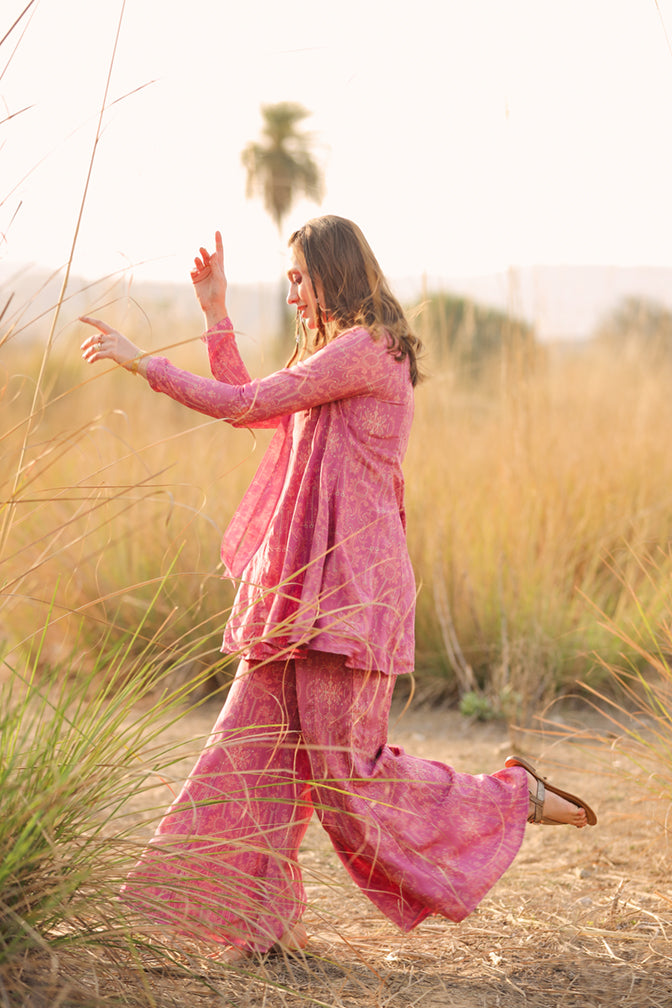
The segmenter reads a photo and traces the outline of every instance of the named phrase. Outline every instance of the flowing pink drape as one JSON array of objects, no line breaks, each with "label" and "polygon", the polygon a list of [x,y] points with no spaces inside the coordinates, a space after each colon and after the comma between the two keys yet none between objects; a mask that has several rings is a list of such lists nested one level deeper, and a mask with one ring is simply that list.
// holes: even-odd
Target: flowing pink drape
[{"label": "flowing pink drape", "polygon": [[343,656],[309,653],[305,658],[250,667],[243,661],[210,739],[180,795],[163,820],[152,843],[124,888],[124,898],[135,908],[178,931],[265,952],[302,915],[306,903],[298,857],[299,847],[314,809],[351,877],[379,909],[404,931],[434,913],[458,922],[471,912],[512,861],[522,841],[528,806],[526,774],[519,768],[504,769],[492,775],[462,775],[442,763],[416,758],[387,743],[388,712],[394,679],[386,675],[349,671]]}]

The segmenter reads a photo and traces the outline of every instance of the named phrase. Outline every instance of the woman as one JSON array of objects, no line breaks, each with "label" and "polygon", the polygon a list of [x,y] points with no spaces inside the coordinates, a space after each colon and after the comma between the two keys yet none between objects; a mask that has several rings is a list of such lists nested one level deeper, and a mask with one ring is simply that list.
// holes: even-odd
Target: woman
[{"label": "woman", "polygon": [[227,310],[221,234],[217,233],[214,255],[202,247],[191,276],[208,326],[205,335],[214,380],[197,377],[142,351],[101,320],[82,318],[98,331],[81,345],[87,362],[110,359],[147,379],[151,387],[194,409],[239,427],[275,426],[273,440],[223,539],[223,559],[238,588],[222,649],[243,656],[211,739],[124,889],[125,899],[138,910],[179,931],[205,936],[229,947],[229,958],[268,951],[272,946],[303,947],[308,939],[300,919],[307,902],[296,857],[314,809],[351,876],[367,895],[400,929],[409,930],[431,913],[459,921],[469,914],[516,856],[527,820],[584,826],[596,819],[584,801],[542,783],[528,763],[512,757],[495,775],[469,776],[434,762],[414,758],[387,744],[388,711],[396,676],[413,669],[415,587],[405,539],[402,464],[410,429],[420,346],[360,229],[341,217],[313,219],[290,237],[289,302],[297,310],[297,350],[287,368],[253,382],[239,356]]}]

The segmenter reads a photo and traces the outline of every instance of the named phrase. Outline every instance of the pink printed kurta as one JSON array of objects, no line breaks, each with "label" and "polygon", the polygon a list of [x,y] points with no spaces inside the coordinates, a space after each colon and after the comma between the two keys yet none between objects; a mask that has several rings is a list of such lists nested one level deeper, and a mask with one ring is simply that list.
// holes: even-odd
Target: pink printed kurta
[{"label": "pink printed kurta", "polygon": [[130,906],[178,931],[264,952],[301,917],[306,901],[297,853],[311,815],[315,810],[352,878],[373,902],[404,931],[432,913],[457,921],[470,913],[512,861],[522,841],[529,804],[525,770],[512,768],[490,775],[471,776],[434,761],[418,759],[387,743],[387,721],[395,674],[412,670],[414,582],[406,547],[401,466],[412,417],[412,392],[407,362],[395,362],[384,340],[376,341],[362,328],[346,332],[301,364],[256,382],[249,380],[227,321],[206,335],[215,381],[193,376],[158,358],[149,362],[148,377],[152,387],[197,410],[241,426],[276,426],[276,434],[224,538],[223,557],[239,588],[223,646],[245,654],[211,738],[122,892]]},{"label": "pink printed kurta", "polygon": [[225,419],[235,426],[278,426],[273,440],[225,536],[222,553],[228,571],[240,584],[224,637],[224,649],[258,660],[275,654],[311,650],[345,655],[350,668],[375,669],[392,675],[413,671],[415,583],[406,545],[402,465],[413,414],[413,391],[406,362],[395,361],[384,339],[375,340],[362,327],[345,332],[301,364],[252,382],[239,356],[229,319],[206,337],[215,380],[194,376],[157,357],[149,360],[148,377],[151,387],[204,414]]}]

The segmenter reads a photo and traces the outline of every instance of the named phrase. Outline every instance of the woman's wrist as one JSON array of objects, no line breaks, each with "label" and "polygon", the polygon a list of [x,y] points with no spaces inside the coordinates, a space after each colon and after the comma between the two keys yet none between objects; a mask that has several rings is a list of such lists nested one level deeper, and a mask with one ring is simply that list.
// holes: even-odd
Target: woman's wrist
[{"label": "woman's wrist", "polygon": [[151,356],[142,352],[140,355],[126,362],[122,366],[133,375],[139,375],[146,379],[147,377],[147,369]]},{"label": "woman's wrist", "polygon": [[226,304],[221,304],[219,305],[210,307],[204,311],[206,326],[207,329],[211,329],[218,325],[219,323],[228,318],[228,313]]}]

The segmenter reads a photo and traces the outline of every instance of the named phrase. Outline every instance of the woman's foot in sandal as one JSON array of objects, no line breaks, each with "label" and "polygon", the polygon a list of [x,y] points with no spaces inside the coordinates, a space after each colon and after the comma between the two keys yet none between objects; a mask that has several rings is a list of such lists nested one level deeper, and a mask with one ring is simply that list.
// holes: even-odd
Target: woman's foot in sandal
[{"label": "woman's foot in sandal", "polygon": [[505,767],[518,766],[527,772],[530,797],[530,812],[527,822],[545,825],[570,825],[580,828],[590,825],[595,825],[597,821],[595,814],[586,802],[574,795],[556,788],[538,774],[533,766],[522,757],[509,757],[505,762]]},{"label": "woman's foot in sandal", "polygon": [[[543,824],[564,824],[582,828],[588,825],[585,809],[557,795],[545,788],[543,783],[537,780],[531,773],[527,772],[530,797],[530,810],[527,822]],[[540,787],[545,789],[540,796],[539,791]]]},{"label": "woman's foot in sandal", "polygon": [[231,965],[240,965],[256,957],[270,954],[299,952],[305,948],[309,940],[306,927],[299,921],[285,930],[278,941],[266,951],[262,953],[248,946],[229,946],[218,952],[216,957],[218,961]]},{"label": "woman's foot in sandal", "polygon": [[308,943],[309,937],[305,927],[301,921],[297,921],[295,924],[285,930],[279,940],[273,948],[280,951],[295,952],[305,949]]},{"label": "woman's foot in sandal", "polygon": [[242,964],[251,959],[254,954],[250,949],[244,947],[234,946],[228,946],[211,956],[219,962],[234,966]]}]

